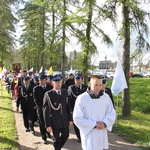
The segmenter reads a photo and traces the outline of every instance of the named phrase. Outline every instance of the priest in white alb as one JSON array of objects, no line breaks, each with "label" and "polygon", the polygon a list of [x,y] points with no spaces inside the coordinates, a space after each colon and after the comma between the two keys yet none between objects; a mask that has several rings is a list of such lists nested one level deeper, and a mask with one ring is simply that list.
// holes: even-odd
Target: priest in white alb
[{"label": "priest in white alb", "polygon": [[76,101],[73,114],[73,120],[76,125],[80,130],[81,138],[82,149],[85,150],[107,150],[109,149],[108,144],[108,131],[111,131],[116,118],[116,113],[113,106],[112,102],[108,94],[104,93],[101,91],[102,87],[102,80],[99,76],[95,75],[94,74],[91,78],[89,87],[87,91],[88,92],[82,93],[84,94],[79,95]]}]

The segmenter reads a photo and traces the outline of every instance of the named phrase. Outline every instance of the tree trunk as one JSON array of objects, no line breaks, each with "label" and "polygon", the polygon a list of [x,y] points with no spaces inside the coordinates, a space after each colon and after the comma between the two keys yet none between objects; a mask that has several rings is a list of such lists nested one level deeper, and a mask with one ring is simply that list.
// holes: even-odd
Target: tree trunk
[{"label": "tree trunk", "polygon": [[123,45],[123,68],[125,75],[128,87],[128,89],[125,89],[122,94],[122,104],[123,102],[122,109],[122,115],[125,116],[129,116],[131,115],[131,111],[130,96],[129,78],[130,64],[130,28],[129,11],[127,4],[126,6],[127,0],[124,0],[123,3],[122,9],[123,13],[122,11],[123,19],[123,40],[124,38]]},{"label": "tree trunk", "polygon": [[63,35],[62,39],[63,43],[62,50],[62,67],[61,65],[62,72],[63,82],[65,79],[65,61],[66,57],[65,52],[65,45],[66,41],[65,43],[66,37],[66,27],[65,23],[66,17],[66,0],[63,0],[64,7],[63,18]]},{"label": "tree trunk", "polygon": [[143,65],[142,62],[141,54],[142,55],[140,51],[139,52],[139,72],[141,72],[141,69]]},{"label": "tree trunk", "polygon": [[3,67],[4,66],[3,63],[4,56],[3,58],[4,48],[4,44],[2,44],[1,48],[1,52],[0,57],[1,55],[0,62],[0,67]]},{"label": "tree trunk", "polygon": [[[51,45],[50,48],[50,52],[51,54],[53,50],[54,52],[54,43],[56,35],[55,37],[56,34],[55,31],[56,33],[55,29],[55,25],[56,27],[55,22],[55,7],[54,9],[55,3],[53,3],[52,6],[52,38],[51,36],[52,39],[50,45]],[[52,55],[49,56],[50,64],[52,67],[53,60],[51,56]],[[53,1],[55,2],[56,0]]]},{"label": "tree trunk", "polygon": [[36,71],[39,72],[40,68],[41,67],[39,62],[40,60],[40,49],[38,49],[36,60]]},{"label": "tree trunk", "polygon": [[[42,16],[41,30],[41,50],[42,54],[41,61],[41,66],[44,66],[44,52],[43,52],[45,48],[45,10],[44,6],[40,9],[42,9],[42,14],[41,18]],[[45,69],[45,68],[44,67],[44,69]]]},{"label": "tree trunk", "polygon": [[84,84],[88,85],[88,76],[89,62],[88,64],[89,60],[88,62],[89,58],[90,44],[91,39],[90,34],[91,36],[91,28],[92,14],[92,3],[93,2],[89,1],[89,7],[88,18],[87,23],[86,34],[86,38],[84,50],[84,57],[83,64],[84,62],[83,67],[84,80]]}]

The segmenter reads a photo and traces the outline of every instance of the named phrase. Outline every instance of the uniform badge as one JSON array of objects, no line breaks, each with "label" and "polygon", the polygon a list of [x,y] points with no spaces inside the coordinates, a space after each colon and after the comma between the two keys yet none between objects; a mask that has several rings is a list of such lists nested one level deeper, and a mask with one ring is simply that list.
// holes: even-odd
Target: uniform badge
[{"label": "uniform badge", "polygon": [[54,103],[55,107],[57,104],[58,103]]},{"label": "uniform badge", "polygon": [[29,96],[32,96],[32,93],[30,93]]},{"label": "uniform badge", "polygon": [[68,104],[68,96],[66,99],[66,103]]}]

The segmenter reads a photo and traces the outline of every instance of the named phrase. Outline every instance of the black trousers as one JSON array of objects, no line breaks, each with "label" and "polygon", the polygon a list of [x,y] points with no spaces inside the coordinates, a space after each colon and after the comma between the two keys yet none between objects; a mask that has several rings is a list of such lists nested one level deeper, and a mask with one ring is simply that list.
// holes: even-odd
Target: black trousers
[{"label": "black trousers", "polygon": [[41,135],[43,140],[46,140],[47,139],[46,132],[47,134],[46,130],[43,116],[43,113],[37,113],[38,118],[39,122],[39,127]]},{"label": "black trousers", "polygon": [[81,141],[80,132],[77,126],[73,123],[74,129],[75,132],[77,137],[79,140],[80,141]]},{"label": "black trousers", "polygon": [[61,150],[61,149],[67,140],[69,136],[69,127],[65,127],[67,128],[52,128],[53,132],[53,135],[55,139],[54,144],[54,146],[55,150]]},{"label": "black trousers", "polygon": [[29,129],[30,127],[30,130],[34,131],[34,115],[32,111],[26,110],[22,110],[23,118],[25,128]]}]

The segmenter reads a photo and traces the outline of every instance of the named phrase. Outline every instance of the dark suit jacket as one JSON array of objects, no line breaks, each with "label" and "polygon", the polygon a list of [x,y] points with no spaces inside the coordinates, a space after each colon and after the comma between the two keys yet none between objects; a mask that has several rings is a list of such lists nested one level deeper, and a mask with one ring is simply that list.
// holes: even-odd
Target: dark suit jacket
[{"label": "dark suit jacket", "polygon": [[34,101],[37,107],[37,112],[40,113],[44,113],[42,112],[43,106],[43,101],[44,95],[45,93],[53,88],[50,84],[47,84],[46,87],[46,89],[43,89],[41,85],[38,85],[34,87],[33,91],[33,95]]},{"label": "dark suit jacket", "polygon": [[29,85],[29,87],[27,91],[25,87],[26,86],[20,86],[19,89],[18,97],[17,100],[16,105],[18,108],[21,103],[21,109],[24,110],[31,110],[29,111],[34,110],[35,104],[33,98],[33,86]]},{"label": "dark suit jacket", "polygon": [[89,86],[82,84],[81,89],[75,84],[68,87],[68,94],[71,102],[71,106],[72,110],[73,111],[75,103],[77,96],[85,92],[86,90],[87,92],[87,87]]},{"label": "dark suit jacket", "polygon": [[18,80],[18,86],[19,86],[23,85],[23,81],[24,77],[21,76]]},{"label": "dark suit jacket", "polygon": [[111,90],[111,89],[106,87],[105,89],[105,93],[107,93],[110,97],[112,101],[114,107],[114,103],[113,96]]},{"label": "dark suit jacket", "polygon": [[71,108],[70,101],[68,97],[68,94],[66,89],[61,89],[61,95],[58,95],[54,89],[53,90],[46,92],[44,98],[44,102],[43,106],[44,106],[43,110],[43,114],[45,122],[46,127],[59,128],[64,128],[69,126],[69,121],[72,121],[72,113]]},{"label": "dark suit jacket", "polygon": [[69,79],[71,78],[67,79],[64,83],[65,86],[69,87],[70,85],[74,85],[75,84],[74,79]]}]

